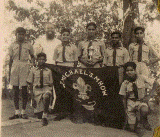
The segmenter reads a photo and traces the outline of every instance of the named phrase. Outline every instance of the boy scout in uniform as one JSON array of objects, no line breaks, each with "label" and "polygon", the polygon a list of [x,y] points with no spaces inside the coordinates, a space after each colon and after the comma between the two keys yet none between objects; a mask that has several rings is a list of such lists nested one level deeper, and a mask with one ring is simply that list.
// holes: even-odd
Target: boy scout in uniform
[{"label": "boy scout in uniform", "polygon": [[62,29],[61,34],[61,36],[62,44],[59,44],[56,48],[54,52],[53,60],[55,60],[56,64],[56,65],[67,66],[73,67],[77,65],[78,60],[77,51],[77,47],[72,43],[70,41],[71,34],[69,33],[71,33],[69,29],[64,29],[66,28]]},{"label": "boy scout in uniform", "polygon": [[147,66],[148,65],[151,63],[150,60],[151,62],[150,58],[152,58],[154,62],[158,61],[160,59],[158,59],[156,54],[151,47],[145,44],[144,39],[144,33],[145,29],[142,27],[136,27],[134,31],[135,36],[136,38],[136,42],[130,44],[129,47],[130,61],[132,61],[136,63],[137,65],[137,73],[142,74],[146,76],[149,76],[150,74],[149,70]]},{"label": "boy scout in uniform", "polygon": [[[28,76],[29,70],[30,67],[28,62],[29,58],[29,54],[30,55],[34,63],[34,57],[33,48],[29,42],[25,41],[25,37],[26,31],[24,28],[20,27],[16,29],[16,40],[14,43],[13,42],[9,48],[9,53],[10,59],[9,66],[9,70],[10,84],[13,85],[14,95],[15,114],[11,117],[9,117],[10,120],[22,117],[22,118],[26,119],[28,118],[26,114],[25,115],[25,111],[27,103],[28,96],[27,93],[27,84],[26,80]],[[23,115],[20,115],[19,106],[19,87],[22,87],[22,109],[21,114]]]},{"label": "boy scout in uniform", "polygon": [[79,43],[78,48],[78,53],[79,67],[86,68],[90,67],[93,68],[98,68],[102,67],[102,63],[104,55],[104,53],[105,43],[96,39],[96,29],[97,27],[95,23],[93,22],[89,23],[88,23],[86,27],[88,37],[87,38],[87,39]]},{"label": "boy scout in uniform", "polygon": [[40,53],[37,55],[37,59],[38,65],[37,67],[33,67],[30,72],[28,77],[27,82],[29,85],[31,93],[31,97],[33,101],[33,106],[35,107],[34,112],[38,113],[39,112],[43,111],[42,120],[42,125],[45,126],[48,124],[47,118],[47,114],[50,102],[50,98],[52,94],[53,81],[52,74],[51,70],[46,67],[45,66],[46,58],[46,54],[44,53]]},{"label": "boy scout in uniform", "polygon": [[123,101],[124,107],[126,111],[127,119],[131,131],[136,131],[136,126],[135,128],[136,122],[136,111],[140,112],[140,121],[143,125],[144,128],[148,130],[151,130],[151,128],[148,122],[147,117],[149,109],[147,102],[145,101],[146,91],[145,93],[146,84],[144,83],[149,83],[147,84],[152,85],[154,81],[154,80],[148,78],[143,75],[140,75],[136,74],[136,64],[133,62],[129,62],[124,65],[124,69],[126,76],[126,80],[122,83],[119,94],[123,96]]},{"label": "boy scout in uniform", "polygon": [[120,86],[123,81],[123,65],[129,61],[129,54],[127,49],[121,46],[121,43],[119,42],[121,38],[121,33],[118,31],[116,31],[112,33],[111,36],[111,46],[109,46],[106,50],[105,48],[103,63],[104,66],[117,66],[119,67],[118,72],[119,70],[119,85],[120,83]]},{"label": "boy scout in uniform", "polygon": [[[66,28],[63,28],[61,31],[61,39],[62,43],[57,46],[54,53],[53,60],[55,60],[56,65],[63,66],[76,67],[78,62],[77,49],[77,48],[74,44],[70,42],[71,34],[70,30]],[[65,118],[66,117],[71,113],[70,110],[70,106],[71,106],[73,105],[69,103],[71,99],[70,95],[69,94],[64,96],[66,104],[67,104],[68,108],[67,108],[61,112],[60,113],[54,120],[58,121]],[[56,97],[58,98],[57,100],[61,101],[60,98],[62,98],[63,95]],[[58,107],[58,104],[57,105]]]}]

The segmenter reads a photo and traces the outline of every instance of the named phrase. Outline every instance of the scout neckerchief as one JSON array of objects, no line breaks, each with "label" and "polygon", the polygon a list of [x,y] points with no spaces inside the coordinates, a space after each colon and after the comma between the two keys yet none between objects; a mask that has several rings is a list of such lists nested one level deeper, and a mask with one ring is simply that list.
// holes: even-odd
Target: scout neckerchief
[{"label": "scout neckerchief", "polygon": [[113,47],[113,66],[116,66],[116,47]]},{"label": "scout neckerchief", "polygon": [[134,95],[136,100],[137,98],[138,100],[138,89],[136,84],[135,83],[135,82],[137,78],[137,76],[133,77],[135,78],[127,78],[128,81],[132,83]]},{"label": "scout neckerchief", "polygon": [[21,57],[21,55],[22,43],[19,43],[19,61]]},{"label": "scout neckerchief", "polygon": [[113,66],[116,66],[116,52],[117,48],[121,47],[120,46],[119,42],[118,45],[112,45],[113,49]]},{"label": "scout neckerchief", "polygon": [[90,59],[89,50],[89,49],[92,45],[92,40],[90,40],[88,46],[87,50],[88,54],[88,59]]},{"label": "scout neckerchief", "polygon": [[66,62],[65,54],[66,46],[70,46],[70,44],[64,45],[66,44],[62,44],[63,47],[62,52],[62,58],[63,62]]},{"label": "scout neckerchief", "polygon": [[136,86],[135,82],[133,82],[133,90],[135,98],[136,99],[138,99],[138,93],[137,84]]},{"label": "scout neckerchief", "polygon": [[140,42],[138,52],[138,62],[141,62],[142,60],[142,44]]},{"label": "scout neckerchief", "polygon": [[40,88],[43,88],[43,68],[44,67],[40,68]]}]

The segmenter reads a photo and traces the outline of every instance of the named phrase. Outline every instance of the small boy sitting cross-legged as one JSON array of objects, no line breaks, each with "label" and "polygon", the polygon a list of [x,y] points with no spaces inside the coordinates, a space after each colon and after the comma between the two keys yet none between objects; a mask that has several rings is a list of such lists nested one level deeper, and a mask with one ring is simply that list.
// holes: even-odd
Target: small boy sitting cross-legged
[{"label": "small boy sitting cross-legged", "polygon": [[140,121],[144,128],[148,130],[151,130],[151,128],[148,122],[147,117],[149,111],[149,107],[146,101],[145,102],[146,92],[145,93],[146,84],[147,82],[150,86],[153,84],[154,80],[144,76],[136,74],[136,64],[133,62],[128,62],[124,65],[125,79],[123,83],[122,83],[119,94],[123,96],[123,101],[125,110],[128,123],[131,131],[136,132],[136,111],[139,112],[140,112]]},{"label": "small boy sitting cross-legged", "polygon": [[39,53],[37,56],[37,60],[38,64],[37,67],[32,68],[28,77],[27,82],[30,88],[32,101],[36,103],[34,112],[42,112],[43,110],[42,121],[42,125],[45,126],[48,124],[47,118],[47,114],[50,102],[50,98],[52,94],[51,90],[52,90],[53,85],[53,81],[52,74],[51,70],[45,67],[46,58],[46,54],[44,53]]}]

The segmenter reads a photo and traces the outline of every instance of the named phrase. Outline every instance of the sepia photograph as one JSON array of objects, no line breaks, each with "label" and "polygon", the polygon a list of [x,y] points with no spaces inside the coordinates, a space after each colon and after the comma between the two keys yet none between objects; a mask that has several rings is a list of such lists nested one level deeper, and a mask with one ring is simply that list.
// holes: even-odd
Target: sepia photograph
[{"label": "sepia photograph", "polygon": [[160,137],[160,0],[4,0],[2,5],[3,9],[2,30],[1,28],[3,42],[1,44],[2,67],[1,86],[1,136],[4,137]]}]

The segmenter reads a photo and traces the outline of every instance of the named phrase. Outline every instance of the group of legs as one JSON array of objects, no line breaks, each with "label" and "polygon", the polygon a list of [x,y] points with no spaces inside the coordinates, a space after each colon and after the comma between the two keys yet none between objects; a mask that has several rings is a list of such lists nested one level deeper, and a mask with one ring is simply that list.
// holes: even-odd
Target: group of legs
[{"label": "group of legs", "polygon": [[[27,119],[29,117],[26,114],[25,109],[26,111],[26,106],[28,101],[28,97],[27,86],[22,86],[22,110],[20,114],[19,107],[19,93],[20,91],[19,86],[13,86],[14,94],[14,99],[15,111],[15,115],[9,118],[10,120],[14,119],[19,118]],[[149,112],[149,110],[148,105],[142,105],[138,104],[137,106],[134,105],[129,109],[128,114],[128,122],[131,130],[135,130],[136,122],[136,117],[134,111],[135,108],[138,107],[139,107],[139,109],[141,117],[141,121],[143,124],[144,128],[148,129],[149,130],[151,129],[147,120],[147,116]],[[42,125],[46,125],[48,124],[47,117],[48,110],[52,93],[47,91],[42,94],[40,100],[42,101],[44,108],[42,113],[42,111],[37,113],[35,113],[39,119],[42,119]],[[72,106],[74,105],[70,104],[71,107],[69,109],[65,109],[62,111],[60,111],[58,117],[55,118],[55,120],[60,120],[68,116],[69,114],[71,117],[73,116],[75,111],[73,110],[77,109],[77,106]],[[68,98],[65,102],[70,102],[70,99],[72,98]],[[75,103],[73,104],[77,104],[79,103]],[[129,120],[132,119],[132,121]],[[60,100],[59,102],[61,102]],[[136,104],[135,102],[134,104]]]},{"label": "group of legs", "polygon": [[127,104],[128,103],[127,107],[128,105],[127,116],[127,122],[129,125],[130,130],[134,132],[137,132],[137,126],[139,121],[141,123],[139,124],[143,124],[143,127],[148,130],[151,130],[151,128],[148,122],[148,118],[147,117],[149,113],[149,108],[147,104],[145,103],[139,102],[141,101],[136,101],[128,100]]},{"label": "group of legs", "polygon": [[[137,120],[135,112],[135,108],[137,108],[139,110],[140,114],[140,123],[142,123],[145,129],[150,130],[151,130],[147,118],[148,112],[149,114],[149,109],[147,105],[147,104],[144,103],[140,104],[140,101],[137,105],[134,101],[135,105],[134,106],[130,105],[128,107],[128,113],[127,111],[128,117],[128,123],[131,130],[131,131],[135,131],[136,129],[136,120]],[[80,120],[81,117],[81,123],[83,119],[83,122],[87,120],[88,117],[88,120],[93,122],[94,120],[93,113],[92,116],[89,116],[89,113],[85,112],[86,111],[82,112],[83,109],[77,104],[79,103],[73,103],[78,105],[74,105],[72,104],[69,109],[65,109],[64,111],[59,112],[59,115],[54,119],[56,120],[60,120],[68,116],[70,116],[71,120],[75,121],[75,120],[77,116],[77,120]],[[14,94],[15,113],[15,115],[11,117],[9,117],[10,120],[19,118],[28,119],[28,117],[25,112],[27,103],[28,101],[28,97],[27,86],[22,86],[22,110],[20,114],[19,105],[19,96],[20,90],[18,86],[13,86]],[[50,92],[47,92],[41,96],[43,97],[41,98],[44,106],[44,110],[34,114],[39,118],[37,119],[42,119],[42,125],[44,125],[44,126],[48,124],[47,117],[48,110],[50,103],[51,96],[52,96]],[[74,110],[77,109],[82,110],[80,111],[81,112],[77,111],[78,113],[76,117],[74,116],[76,115]],[[87,114],[85,115],[80,115],[81,114]],[[131,104],[131,102],[127,102],[130,104]],[[78,117],[79,116],[79,119]]]},{"label": "group of legs", "polygon": [[[19,106],[19,99],[20,91],[19,86],[13,86],[14,95],[14,99],[15,113],[12,117],[9,117],[9,120],[15,119],[19,118],[28,119],[28,115],[26,113],[26,108],[28,101],[28,91],[27,86],[22,86],[22,90],[21,88],[22,94],[21,92],[22,98],[22,110],[20,113]],[[39,119],[42,119],[42,125],[46,125],[48,124],[47,117],[48,110],[50,102],[50,101],[52,94],[49,92],[45,92],[47,93],[42,94],[40,99],[42,102],[44,107],[43,108],[43,113],[42,111],[34,114],[36,115]],[[37,104],[40,102],[36,102]]]},{"label": "group of legs", "polygon": [[10,120],[18,118],[22,118],[21,117],[24,119],[28,119],[28,116],[26,114],[26,112],[25,112],[28,99],[28,97],[27,86],[22,86],[22,110],[20,113],[19,106],[19,97],[20,91],[19,86],[13,86],[14,95],[14,99],[15,111],[15,115],[14,115],[11,117],[9,117]]}]

